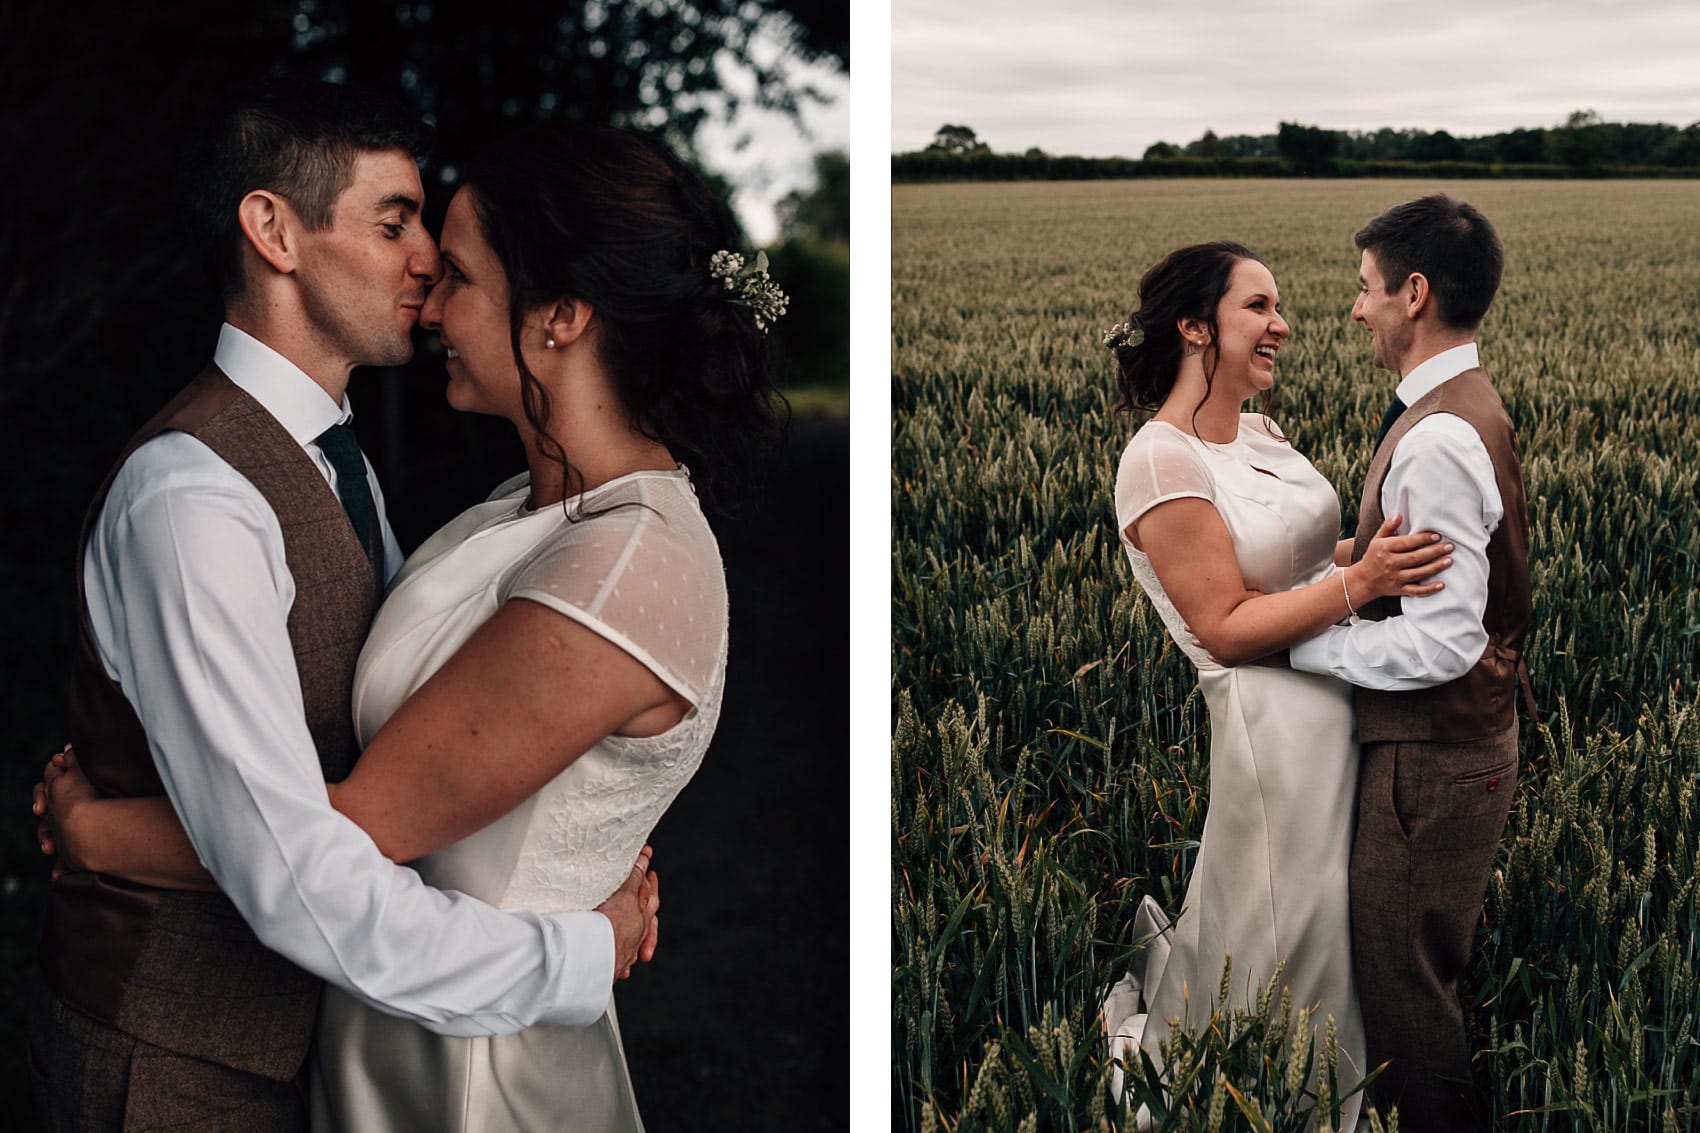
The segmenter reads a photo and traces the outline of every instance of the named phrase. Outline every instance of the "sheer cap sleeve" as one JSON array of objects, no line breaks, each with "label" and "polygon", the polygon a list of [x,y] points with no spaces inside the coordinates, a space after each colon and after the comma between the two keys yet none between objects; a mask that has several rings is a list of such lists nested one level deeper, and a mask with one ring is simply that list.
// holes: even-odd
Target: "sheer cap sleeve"
[{"label": "sheer cap sleeve", "polygon": [[1146,512],[1160,503],[1179,498],[1199,498],[1214,502],[1214,481],[1202,456],[1185,435],[1163,424],[1152,422],[1138,431],[1122,454],[1115,483],[1115,506],[1118,531],[1125,541],[1127,528]]},{"label": "sheer cap sleeve", "polygon": [[542,604],[578,622],[634,656],[666,684],[699,708],[709,696],[724,657],[727,622],[727,594],[718,546],[684,477],[660,474],[617,485],[613,493],[586,501],[587,516],[567,524],[516,565],[499,588],[501,601],[522,597]]}]

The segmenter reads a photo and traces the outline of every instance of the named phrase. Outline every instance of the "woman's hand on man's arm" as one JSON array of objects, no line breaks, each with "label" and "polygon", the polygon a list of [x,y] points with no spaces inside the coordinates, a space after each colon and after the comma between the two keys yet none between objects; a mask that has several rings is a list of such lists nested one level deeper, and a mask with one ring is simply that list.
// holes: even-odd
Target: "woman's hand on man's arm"
[{"label": "woman's hand on man's arm", "polygon": [[121,798],[101,796],[78,766],[74,751],[70,746],[50,758],[33,792],[32,808],[38,819],[37,836],[43,853],[55,857],[52,876],[83,870],[107,874],[159,888],[215,891],[219,888],[201,862],[169,800],[163,796]]}]

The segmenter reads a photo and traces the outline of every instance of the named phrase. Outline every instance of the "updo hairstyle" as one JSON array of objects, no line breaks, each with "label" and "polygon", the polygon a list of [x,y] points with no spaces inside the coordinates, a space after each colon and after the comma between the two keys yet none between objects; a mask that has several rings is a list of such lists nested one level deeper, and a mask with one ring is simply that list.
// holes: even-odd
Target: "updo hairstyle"
[{"label": "updo hairstyle", "polygon": [[1217,241],[1186,246],[1172,251],[1144,274],[1138,286],[1140,305],[1128,318],[1128,324],[1144,334],[1139,344],[1123,343],[1113,349],[1117,365],[1118,411],[1155,410],[1166,400],[1178,375],[1186,343],[1178,328],[1179,320],[1190,317],[1203,322],[1210,332],[1204,355],[1207,400],[1219,356],[1215,348],[1218,332],[1216,313],[1235,265],[1242,260],[1264,261],[1254,253],[1234,241]]},{"label": "updo hairstyle", "polygon": [[525,315],[562,299],[582,300],[592,308],[591,340],[632,426],[688,464],[705,503],[744,471],[753,455],[779,437],[765,336],[748,308],[727,301],[724,283],[710,276],[710,259],[718,249],[738,250],[738,233],[727,210],[664,144],[637,132],[567,121],[518,131],[487,148],[464,181],[483,234],[507,275],[512,353],[521,378],[523,408],[544,453],[568,469],[568,494],[575,492],[573,471],[559,442],[547,432],[550,395],[521,357],[520,334]]}]

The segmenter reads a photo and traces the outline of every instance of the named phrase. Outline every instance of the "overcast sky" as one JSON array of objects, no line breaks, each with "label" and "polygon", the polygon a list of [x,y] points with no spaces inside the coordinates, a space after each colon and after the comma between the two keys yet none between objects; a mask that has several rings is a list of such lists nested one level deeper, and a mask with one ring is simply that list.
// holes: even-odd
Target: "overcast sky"
[{"label": "overcast sky", "polygon": [[1212,128],[1218,135],[1274,133],[1282,120],[1334,129],[1419,128],[1466,136],[1561,123],[1573,109],[1595,109],[1606,121],[1687,124],[1700,119],[1700,3],[1690,0],[1424,0],[1420,3],[1351,0],[892,0],[892,150],[920,150],[943,123],[967,125],[999,152],[1039,147],[1050,153],[1137,157],[1154,141],[1185,144]]}]

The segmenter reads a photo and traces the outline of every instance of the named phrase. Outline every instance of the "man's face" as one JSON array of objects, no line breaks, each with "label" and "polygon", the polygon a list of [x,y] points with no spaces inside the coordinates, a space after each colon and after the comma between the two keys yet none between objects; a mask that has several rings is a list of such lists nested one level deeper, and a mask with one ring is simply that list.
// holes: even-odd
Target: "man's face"
[{"label": "man's face", "polygon": [[303,231],[296,274],[308,319],[331,351],[355,365],[400,365],[413,355],[411,334],[428,289],[440,270],[437,249],[419,217],[424,195],[416,164],[404,150],[364,152],[356,157],[352,181],[333,204],[331,225],[317,232]]},{"label": "man's face", "polygon": [[1387,282],[1371,250],[1365,249],[1362,254],[1359,277],[1360,291],[1352,309],[1352,317],[1367,326],[1372,340],[1372,360],[1375,367],[1397,372],[1409,346],[1413,328],[1411,320],[1405,315],[1405,293],[1402,286],[1389,295],[1386,288]]}]

